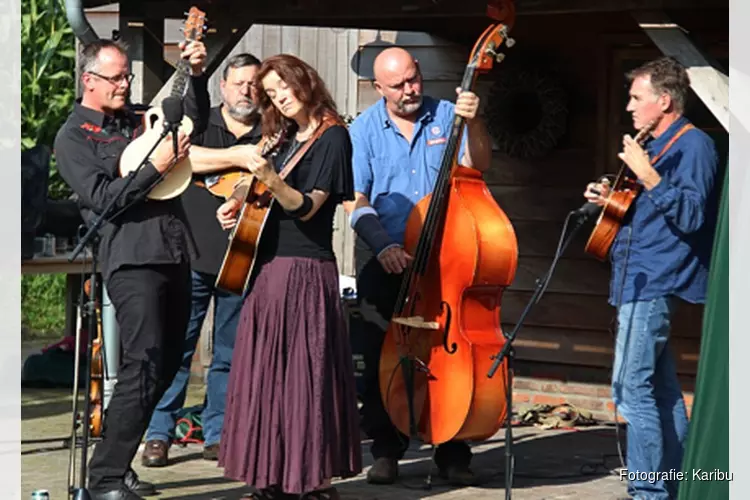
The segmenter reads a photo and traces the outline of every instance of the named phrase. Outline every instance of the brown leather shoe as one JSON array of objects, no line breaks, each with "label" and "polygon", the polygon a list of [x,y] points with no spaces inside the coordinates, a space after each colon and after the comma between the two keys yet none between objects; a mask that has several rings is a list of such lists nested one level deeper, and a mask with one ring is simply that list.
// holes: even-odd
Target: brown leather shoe
[{"label": "brown leather shoe", "polygon": [[385,457],[382,457],[375,460],[372,466],[368,471],[367,476],[367,482],[373,484],[390,484],[394,483],[398,476],[398,461],[394,459]]},{"label": "brown leather shoe", "polygon": [[450,465],[444,469],[440,469],[439,473],[441,478],[447,479],[450,484],[456,486],[472,486],[476,484],[476,477],[472,471],[466,466],[462,466]]},{"label": "brown leather shoe", "polygon": [[217,443],[204,447],[203,452],[203,457],[205,460],[216,461],[218,460],[219,449],[220,445]]},{"label": "brown leather shoe", "polygon": [[150,440],[145,443],[145,447],[142,456],[142,465],[146,467],[162,467],[168,465],[168,453],[169,443],[161,440]]}]

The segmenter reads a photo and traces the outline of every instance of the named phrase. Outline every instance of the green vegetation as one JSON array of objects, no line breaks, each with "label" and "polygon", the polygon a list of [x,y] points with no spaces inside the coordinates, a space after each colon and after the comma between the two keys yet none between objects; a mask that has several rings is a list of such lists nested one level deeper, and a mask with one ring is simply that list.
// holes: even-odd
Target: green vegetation
[{"label": "green vegetation", "polygon": [[23,339],[44,337],[57,338],[61,336],[65,323],[65,292],[66,286],[65,275],[61,274],[25,275],[22,280],[21,293]]},{"label": "green vegetation", "polygon": [[[21,36],[22,56],[21,93],[22,149],[28,149],[37,144],[44,144],[51,148],[57,131],[71,110],[75,99],[75,38],[66,20],[64,2],[60,0],[25,0],[21,2],[22,12]],[[22,324],[25,338],[44,336],[59,337],[64,327],[65,315],[65,275],[27,275],[22,278]],[[54,199],[65,199],[72,193],[58,174],[53,158],[50,173],[49,196]]]}]

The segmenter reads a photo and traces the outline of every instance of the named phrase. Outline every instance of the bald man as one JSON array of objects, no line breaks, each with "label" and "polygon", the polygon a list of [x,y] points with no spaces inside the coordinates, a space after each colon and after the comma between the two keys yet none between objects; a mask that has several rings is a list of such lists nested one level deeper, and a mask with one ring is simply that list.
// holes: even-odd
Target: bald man
[{"label": "bald man", "polygon": [[[350,127],[353,149],[355,201],[345,206],[357,237],[355,251],[359,316],[351,318],[351,327],[363,344],[365,366],[362,395],[363,429],[372,440],[371,452],[375,460],[367,476],[370,483],[390,484],[398,477],[398,463],[408,447],[409,438],[394,428],[382,404],[378,380],[379,355],[383,339],[392,315],[405,268],[412,259],[403,248],[407,218],[418,201],[432,192],[455,115],[465,117],[466,123],[458,157],[463,165],[485,171],[490,166],[491,152],[490,140],[483,123],[477,116],[479,98],[471,92],[458,90],[456,103],[424,96],[422,92],[422,77],[417,61],[404,49],[394,47],[383,50],[374,61],[375,87],[383,98],[359,115]],[[475,478],[469,468],[472,453],[465,442],[449,442],[438,447],[434,458],[441,475],[455,485],[473,484]]]}]

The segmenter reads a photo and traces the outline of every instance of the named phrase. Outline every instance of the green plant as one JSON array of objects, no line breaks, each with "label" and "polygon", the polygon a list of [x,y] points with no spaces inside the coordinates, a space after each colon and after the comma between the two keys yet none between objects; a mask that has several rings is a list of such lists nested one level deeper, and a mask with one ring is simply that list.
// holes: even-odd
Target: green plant
[{"label": "green plant", "polygon": [[[21,39],[22,54],[21,83],[21,107],[22,149],[28,149],[37,144],[44,144],[52,148],[55,135],[72,109],[75,98],[75,38],[66,18],[64,3],[60,0],[25,0],[21,2],[22,12]],[[53,199],[65,198],[71,194],[70,189],[59,176],[53,159],[50,171],[49,197]]]},{"label": "green plant", "polygon": [[61,274],[40,274],[23,276],[21,290],[22,326],[25,331],[25,337],[41,337],[58,336],[62,334],[65,324],[65,309],[66,287],[65,275]]},{"label": "green plant", "polygon": [[[66,19],[64,4],[61,0],[23,0],[21,4],[22,13],[21,36],[22,57],[21,80],[21,109],[22,149],[28,149],[37,144],[44,144],[52,148],[55,135],[72,109],[75,97],[75,39]],[[65,275],[28,275],[22,277],[22,325],[27,337],[58,335],[63,331],[65,320]],[[58,174],[53,157],[50,172],[49,197],[53,199],[67,198],[72,192]]]}]

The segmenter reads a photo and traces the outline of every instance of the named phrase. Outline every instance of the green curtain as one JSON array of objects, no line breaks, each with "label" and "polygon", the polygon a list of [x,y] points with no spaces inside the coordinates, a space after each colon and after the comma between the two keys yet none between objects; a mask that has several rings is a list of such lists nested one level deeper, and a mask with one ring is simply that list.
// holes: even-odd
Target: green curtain
[{"label": "green curtain", "polygon": [[693,471],[700,469],[706,473],[718,469],[724,473],[729,472],[729,429],[728,402],[729,380],[728,376],[729,326],[729,205],[728,168],[724,177],[724,184],[714,242],[707,301],[704,312],[701,347],[695,391],[695,395],[682,470],[686,475],[679,488],[678,500],[699,499],[729,499],[729,481],[693,481]]}]

